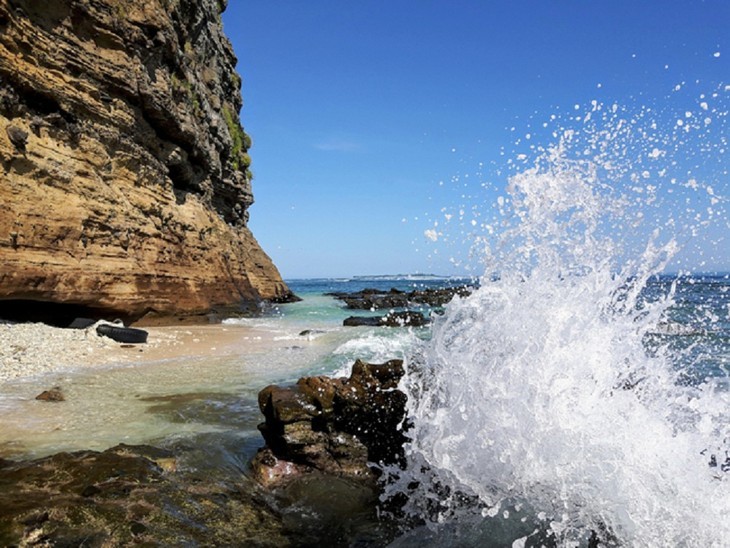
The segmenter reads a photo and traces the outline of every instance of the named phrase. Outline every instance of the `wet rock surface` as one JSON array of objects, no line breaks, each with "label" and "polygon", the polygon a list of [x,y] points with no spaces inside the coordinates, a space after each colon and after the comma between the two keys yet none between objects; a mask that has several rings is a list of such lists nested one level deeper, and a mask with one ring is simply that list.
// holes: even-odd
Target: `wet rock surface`
[{"label": "wet rock surface", "polygon": [[57,454],[46,458],[20,463],[0,461],[0,546],[122,546],[133,545],[162,546],[244,545],[259,546],[289,546],[297,544],[286,537],[281,517],[251,481],[242,476],[234,484],[209,481],[199,473],[176,471],[176,457],[170,452],[152,447],[120,445],[100,453],[89,451]]},{"label": "wet rock surface", "polygon": [[36,396],[35,399],[40,401],[55,402],[61,402],[65,401],[65,397],[61,388],[62,387],[54,387],[48,390],[45,390]]},{"label": "wet rock surface", "polygon": [[439,307],[445,305],[455,296],[463,297],[467,296],[472,292],[473,288],[465,286],[446,288],[430,288],[406,292],[393,288],[388,291],[381,291],[376,289],[368,288],[361,291],[351,293],[341,292],[332,292],[327,294],[345,303],[348,309],[371,310],[398,308],[407,308],[422,305],[433,307]]},{"label": "wet rock surface", "polygon": [[420,327],[430,324],[430,319],[425,317],[422,312],[408,311],[396,311],[386,314],[388,315],[374,317],[370,316],[366,317],[362,316],[350,316],[343,321],[343,326],[350,327],[364,326],[377,327]]},{"label": "wet rock surface", "polygon": [[[239,454],[245,441],[200,435],[195,439],[178,439],[162,449],[150,446],[119,445],[103,452],[81,451],[21,462],[0,459],[0,546],[15,546],[383,546],[399,532],[397,523],[380,512],[377,464],[401,464],[405,437],[403,425],[406,396],[396,388],[404,372],[401,359],[375,365],[357,360],[349,378],[305,377],[289,388],[270,386],[259,392],[259,404],[266,421],[260,428],[268,445],[254,457],[251,467]],[[156,412],[164,412],[171,400],[199,399],[197,394],[158,398]]]},{"label": "wet rock surface", "polygon": [[252,467],[254,477],[264,485],[273,486],[285,483],[292,478],[315,471],[356,480],[374,486],[377,474],[370,464],[399,464],[403,458],[403,445],[406,440],[403,427],[406,399],[405,394],[397,389],[398,382],[404,373],[402,360],[392,360],[383,364],[370,364],[359,360],[354,364],[350,378],[309,377],[300,379],[294,387],[268,386],[259,393],[259,406],[266,420],[259,427],[266,441],[266,447],[259,452],[253,460]]}]

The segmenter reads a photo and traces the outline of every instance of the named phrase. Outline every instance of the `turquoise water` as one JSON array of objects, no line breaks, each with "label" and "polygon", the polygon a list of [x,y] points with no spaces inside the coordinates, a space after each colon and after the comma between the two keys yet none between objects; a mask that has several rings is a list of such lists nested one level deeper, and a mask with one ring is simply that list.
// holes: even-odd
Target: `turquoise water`
[{"label": "turquoise water", "polygon": [[[659,344],[667,344],[676,351],[668,354],[677,368],[685,372],[687,379],[701,380],[708,376],[722,378],[730,374],[730,274],[724,273],[691,275],[663,275],[650,278],[641,292],[643,302],[652,302],[668,296],[674,286],[673,303],[647,339],[647,350]],[[384,311],[347,310],[341,302],[325,294],[332,292],[354,292],[369,288],[385,292],[393,288],[404,291],[478,284],[477,280],[465,278],[426,277],[363,277],[343,279],[292,279],[286,281],[295,294],[303,298],[303,302],[277,306],[268,312],[271,321],[262,318],[247,320],[253,324],[271,327],[279,323],[303,329],[331,329],[339,327],[345,318],[352,315],[382,315]],[[379,332],[386,335],[390,330],[384,329]],[[429,332],[425,331],[420,334],[426,337]]]},{"label": "turquoise water", "polygon": [[[407,470],[394,470],[387,492],[409,495],[406,511],[422,526],[406,527],[390,546],[587,546],[595,530],[605,542],[615,534],[615,545],[658,546],[723,546],[724,530],[716,527],[728,506],[728,407],[730,396],[730,274],[629,277],[597,272],[575,277],[542,277],[539,271],[528,277],[482,280],[480,289],[469,298],[451,303],[431,328],[407,340],[382,338],[379,357],[396,350],[406,358],[408,375],[401,387],[409,393],[409,413],[415,420]],[[290,280],[293,290],[305,296],[304,303],[282,307],[278,315],[284,322],[327,317],[334,325],[351,312],[321,295],[329,291],[356,291],[365,287],[411,289],[412,280]],[[345,344],[367,349],[360,334]],[[455,281],[430,280],[429,287]]]},{"label": "turquoise water", "polygon": [[[546,284],[488,282],[471,298],[447,306],[433,329],[343,328],[342,319],[369,312],[348,309],[326,292],[352,292],[367,288],[411,290],[462,284],[471,280],[386,278],[287,280],[302,302],[274,306],[255,318],[233,321],[272,333],[278,343],[272,348],[237,355],[162,362],[59,375],[51,379],[21,381],[5,387],[2,410],[29,404],[34,413],[19,412],[25,427],[24,436],[0,441],[0,457],[29,458],[63,450],[102,449],[121,443],[149,443],[174,449],[182,466],[202,470],[224,482],[246,472],[248,461],[263,444],[256,426],[262,420],[257,403],[257,392],[269,383],[288,384],[305,375],[346,375],[356,358],[380,362],[396,357],[406,358],[409,374],[403,388],[411,393],[411,414],[419,419],[410,458],[421,467],[424,444],[429,448],[429,479],[416,475],[423,486],[441,486],[438,496],[413,492],[410,499],[428,525],[404,530],[392,546],[481,546],[487,540],[508,545],[519,539],[548,539],[546,545],[557,545],[549,534],[561,521],[538,493],[553,497],[572,483],[580,490],[580,508],[588,508],[605,522],[627,501],[611,498],[616,493],[633,493],[651,508],[677,486],[668,477],[658,480],[650,471],[665,466],[667,474],[690,484],[703,481],[709,458],[693,435],[697,430],[721,435],[725,423],[712,418],[727,413],[709,393],[727,393],[730,373],[730,275],[649,277],[635,300],[635,314],[627,327],[605,329],[604,322],[590,323],[591,298],[580,297],[591,277],[562,281],[541,296]],[[600,394],[603,354],[612,367],[635,355],[645,375],[652,358],[678,374],[667,378],[673,386],[649,386],[639,394],[640,405],[631,402],[632,391]],[[56,384],[63,385],[68,400],[61,407],[35,405],[27,395]],[[656,303],[665,303],[669,305],[652,318],[636,348],[630,333]],[[700,488],[701,496],[727,497],[724,475]],[[510,312],[494,307],[497,286],[503,299],[516,299],[521,308]],[[563,316],[571,306],[580,306],[585,329]],[[583,516],[572,537],[585,544],[590,526]],[[587,470],[567,471],[565,459],[593,462]],[[674,417],[674,434],[646,412]],[[690,403],[682,409],[657,407],[657,401],[679,399]],[[603,421],[616,425],[618,416],[627,420],[614,441]],[[636,471],[636,476],[619,475],[614,483],[605,483],[622,466]],[[494,496],[503,478],[509,478],[506,497]],[[613,404],[619,402],[618,415],[601,415]],[[712,449],[722,461],[722,439]],[[657,451],[667,451],[673,460],[657,459]],[[639,484],[661,485],[642,493]],[[469,496],[454,497],[456,486]],[[557,332],[563,341],[557,344],[550,342]],[[682,465],[696,461],[691,473]],[[412,482],[411,469],[401,479]],[[539,491],[524,486],[543,483]],[[671,522],[677,516],[658,512]],[[522,467],[532,462],[542,470]],[[437,401],[428,392],[439,389]],[[535,404],[545,416],[535,416]],[[430,499],[430,511],[420,503]],[[561,400],[568,393],[578,399]],[[594,427],[598,441],[590,441]],[[612,346],[601,346],[613,336]],[[566,484],[551,482],[562,477]]]},{"label": "turquoise water", "polygon": [[[384,314],[375,312],[346,310],[340,302],[323,294],[329,291],[354,290],[380,285],[409,289],[416,285],[438,286],[444,281],[368,280],[347,282],[336,280],[296,280],[291,282],[293,289],[304,299],[300,302],[272,307],[253,318],[227,320],[221,328],[234,332],[238,325],[253,329],[241,329],[241,340],[225,354],[149,361],[138,364],[111,364],[7,382],[0,389],[0,457],[20,459],[38,457],[61,451],[88,449],[102,450],[120,443],[149,443],[165,446],[184,446],[196,447],[191,456],[202,450],[215,453],[217,458],[204,457],[199,465],[210,466],[206,460],[227,467],[230,459],[239,464],[250,459],[264,442],[256,427],[262,421],[257,402],[258,391],[270,384],[292,385],[302,376],[317,375],[348,376],[352,364],[359,358],[377,363],[406,356],[409,348],[428,335],[428,329],[345,328],[341,322],[350,315]],[[61,386],[67,399],[63,404],[50,406],[34,400],[35,395],[53,386]]]}]

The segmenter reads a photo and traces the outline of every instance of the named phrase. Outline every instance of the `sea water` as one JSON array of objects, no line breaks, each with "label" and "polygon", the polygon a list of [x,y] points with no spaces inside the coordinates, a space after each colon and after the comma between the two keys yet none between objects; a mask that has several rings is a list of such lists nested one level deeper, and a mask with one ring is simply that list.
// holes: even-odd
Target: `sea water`
[{"label": "sea water", "polygon": [[[349,376],[352,364],[358,359],[379,363],[395,358],[404,358],[413,344],[428,335],[428,329],[352,328],[343,326],[343,320],[350,315],[383,315],[389,311],[347,310],[342,302],[326,294],[330,292],[353,292],[372,287],[388,292],[392,287],[403,291],[462,284],[467,281],[422,276],[367,276],[348,279],[288,280],[289,286],[303,301],[264,309],[254,318],[231,318],[210,329],[228,330],[230,338],[240,326],[240,342],[231,345],[224,354],[213,352],[208,356],[204,355],[87,367],[4,383],[0,388],[0,457],[18,459],[39,457],[57,452],[89,449],[103,450],[120,443],[149,443],[166,447],[189,447],[202,454],[190,466],[221,467],[236,474],[246,469],[246,463],[264,443],[256,426],[263,420],[257,401],[257,392],[269,384],[291,385],[304,375]],[[61,404],[48,404],[33,400],[38,393],[54,386],[61,386],[67,400]]]},{"label": "sea water", "polygon": [[[552,281],[528,279],[512,284],[503,281],[486,284],[471,297],[453,304],[434,328],[433,339],[411,363],[407,387],[413,425],[407,472],[398,472],[397,490],[409,494],[408,512],[428,522],[428,528],[405,535],[395,546],[412,546],[426,539],[441,545],[586,545],[594,530],[608,545],[657,546],[724,546],[728,538],[730,429],[728,379],[730,364],[730,331],[727,327],[729,278],[687,279],[675,288],[674,305],[665,310],[669,280],[651,281],[648,292],[662,293],[659,304],[625,307],[626,293],[633,290],[608,276],[598,274]],[[700,294],[726,318],[723,326],[712,322],[700,309],[693,311],[704,321],[667,319],[685,314],[687,302]]]},{"label": "sea water", "polygon": [[[267,309],[257,318],[227,321],[266,331],[277,343],[272,348],[226,355],[78,372],[9,383],[1,388],[0,409],[6,432],[8,409],[25,409],[12,436],[0,439],[0,457],[26,458],[66,450],[109,447],[118,443],[151,443],[176,449],[188,466],[235,478],[262,442],[255,425],[261,420],[255,393],[268,383],[294,383],[299,376],[317,374],[344,375],[357,357],[375,362],[403,356],[408,372],[400,387],[408,394],[409,436],[407,468],[386,470],[386,499],[402,527],[392,546],[582,546],[594,544],[632,546],[727,546],[730,535],[730,414],[730,278],[725,274],[698,275],[703,260],[685,261],[677,274],[665,274],[680,252],[720,223],[720,238],[727,236],[725,131],[724,114],[704,105],[715,97],[698,98],[702,117],[682,113],[668,134],[660,130],[666,112],[655,117],[648,108],[631,115],[615,105],[592,104],[568,125],[548,128],[554,144],[516,155],[508,183],[497,199],[485,200],[495,217],[480,224],[483,235],[472,233],[483,274],[473,295],[452,301],[429,329],[343,328],[341,320],[354,313],[324,293],[368,288],[407,290],[453,284],[455,280],[407,276],[288,281],[303,301]],[[33,394],[60,383],[68,396],[63,406],[34,405]],[[690,170],[677,171],[686,157],[698,159]]]},{"label": "sea water", "polygon": [[[726,275],[663,275],[687,241],[718,220],[727,237],[726,199],[711,185],[703,186],[690,171],[678,175],[671,173],[691,140],[679,123],[666,138],[646,110],[632,118],[617,114],[618,108],[594,104],[591,112],[601,120],[572,129],[557,129],[553,145],[534,151],[532,161],[515,169],[497,203],[495,221],[485,225],[487,236],[479,243],[485,266],[480,288],[467,298],[454,300],[434,323],[432,337],[412,353],[403,387],[407,394],[411,427],[407,469],[392,469],[385,499],[406,500],[402,510],[417,526],[393,542],[393,546],[589,546],[730,546],[730,319],[730,277]],[[669,153],[673,162],[648,164]],[[719,154],[709,144],[705,154]]]},{"label": "sea water", "polygon": [[[660,276],[646,272],[623,278],[612,272],[584,272],[579,276],[552,275],[538,269],[529,276],[486,277],[472,297],[453,301],[431,329],[345,328],[340,324],[353,312],[325,293],[369,288],[407,290],[465,283],[469,280],[383,278],[288,280],[302,302],[277,306],[260,317],[240,320],[279,339],[274,348],[237,355],[163,361],[139,366],[117,366],[4,385],[3,404],[28,406],[21,432],[0,444],[4,457],[27,458],[64,450],[101,449],[120,443],[151,443],[176,450],[185,466],[234,482],[263,442],[255,426],[262,420],[256,401],[257,390],[270,383],[287,384],[306,374],[344,375],[357,357],[376,362],[396,357],[407,358],[408,376],[401,387],[409,393],[409,413],[415,420],[407,470],[394,471],[390,491],[410,496],[394,546],[519,546],[587,544],[593,530],[608,543],[649,546],[722,546],[726,535],[724,515],[728,510],[727,473],[723,469],[727,449],[728,370],[730,366],[730,278],[726,275]],[[68,396],[62,407],[31,401],[35,392],[60,383]]]}]

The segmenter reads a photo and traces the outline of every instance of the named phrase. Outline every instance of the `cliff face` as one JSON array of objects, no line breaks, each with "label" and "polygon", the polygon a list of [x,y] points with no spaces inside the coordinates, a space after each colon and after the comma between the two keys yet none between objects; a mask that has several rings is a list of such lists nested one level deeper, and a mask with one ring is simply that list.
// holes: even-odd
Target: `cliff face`
[{"label": "cliff face", "polygon": [[44,303],[75,315],[124,317],[129,320],[202,315],[212,310],[229,311],[267,300],[285,300],[291,295],[268,256],[263,252],[246,225],[252,200],[247,149],[251,143],[239,124],[240,88],[233,51],[221,28],[220,15],[226,3],[218,0],[0,0],[0,311],[46,311]]}]

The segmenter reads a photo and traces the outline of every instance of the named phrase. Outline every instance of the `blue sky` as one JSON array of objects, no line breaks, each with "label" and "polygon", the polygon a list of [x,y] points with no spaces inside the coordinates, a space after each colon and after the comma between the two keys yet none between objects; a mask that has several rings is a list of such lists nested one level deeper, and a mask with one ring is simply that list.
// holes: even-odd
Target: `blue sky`
[{"label": "blue sky", "polygon": [[[565,121],[577,104],[582,114],[593,100],[639,110],[649,104],[670,127],[681,112],[699,112],[700,97],[717,93],[709,109],[724,109],[730,102],[724,84],[730,84],[730,3],[725,0],[626,1],[622,0],[445,1],[405,0],[345,2],[331,0],[302,2],[231,0],[223,16],[224,28],[239,59],[238,68],[243,80],[242,124],[253,139],[254,204],[249,225],[285,278],[426,272],[441,274],[477,273],[468,250],[482,223],[471,224],[475,210],[489,209],[507,181],[508,163],[531,146],[552,140],[541,124],[556,112]],[[704,269],[730,269],[729,227],[717,214],[709,230],[693,238],[677,262],[685,267],[705,261]],[[703,139],[712,141],[709,163],[677,154],[678,161],[692,163],[693,174],[708,179],[716,196],[730,195],[727,171],[730,159],[720,142],[728,125],[716,110],[711,131],[704,130]],[[435,243],[426,235],[440,232]]]}]

